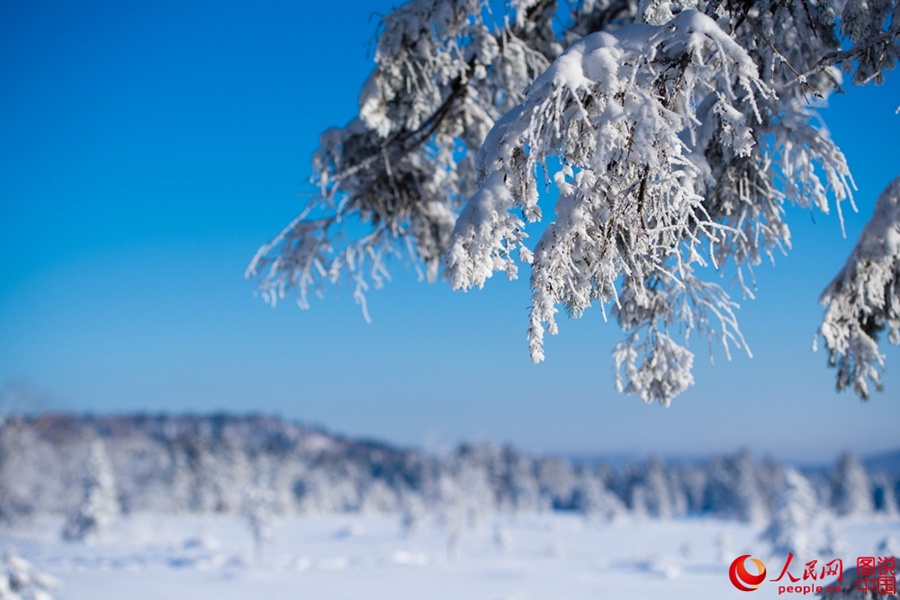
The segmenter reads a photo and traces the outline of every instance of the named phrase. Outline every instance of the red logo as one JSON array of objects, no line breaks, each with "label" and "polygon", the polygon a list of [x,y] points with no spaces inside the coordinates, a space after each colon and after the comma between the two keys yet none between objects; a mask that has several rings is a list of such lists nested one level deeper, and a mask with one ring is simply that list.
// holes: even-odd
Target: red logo
[{"label": "red logo", "polygon": [[[755,558],[753,558],[748,554],[737,557],[731,564],[729,571],[729,576],[732,583],[737,589],[747,592],[753,591],[760,587],[766,576],[766,569],[763,562]],[[748,558],[755,564],[758,573],[754,575],[748,572],[746,568],[745,563]]]}]

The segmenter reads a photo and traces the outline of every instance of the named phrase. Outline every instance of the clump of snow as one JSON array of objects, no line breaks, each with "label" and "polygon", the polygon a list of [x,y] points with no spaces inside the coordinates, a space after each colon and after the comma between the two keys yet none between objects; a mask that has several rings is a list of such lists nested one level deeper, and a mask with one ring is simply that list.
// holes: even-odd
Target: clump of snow
[{"label": "clump of snow", "polygon": [[60,588],[61,584],[56,578],[41,572],[28,561],[19,556],[14,550],[6,550],[0,560],[0,600],[53,600],[52,592]]}]

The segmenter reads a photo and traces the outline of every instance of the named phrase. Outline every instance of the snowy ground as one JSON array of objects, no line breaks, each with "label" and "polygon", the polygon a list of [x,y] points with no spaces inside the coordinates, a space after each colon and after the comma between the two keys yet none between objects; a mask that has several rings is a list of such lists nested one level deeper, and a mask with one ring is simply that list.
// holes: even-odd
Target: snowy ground
[{"label": "snowy ground", "polygon": [[[387,600],[502,599],[720,599],[748,597],[730,585],[727,573],[730,560],[746,552],[767,562],[770,579],[782,570],[783,558],[769,557],[767,545],[758,541],[759,527],[710,519],[654,521],[627,521],[610,524],[589,523],[577,515],[486,516],[460,535],[456,544],[436,519],[424,519],[415,534],[403,534],[398,516],[326,516],[285,518],[277,524],[274,539],[257,556],[247,524],[238,517],[165,516],[144,515],[118,521],[102,540],[89,544],[60,541],[61,520],[43,519],[24,529],[0,532],[0,549],[11,548],[38,568],[60,579],[64,586],[55,597],[65,599],[167,600],[182,599],[383,599]],[[900,520],[840,521],[836,527],[846,565],[855,564],[856,555],[874,555],[877,543],[888,536],[900,540]],[[754,599],[778,597],[775,583],[767,583],[753,594]],[[792,571],[803,573],[799,561]]]}]

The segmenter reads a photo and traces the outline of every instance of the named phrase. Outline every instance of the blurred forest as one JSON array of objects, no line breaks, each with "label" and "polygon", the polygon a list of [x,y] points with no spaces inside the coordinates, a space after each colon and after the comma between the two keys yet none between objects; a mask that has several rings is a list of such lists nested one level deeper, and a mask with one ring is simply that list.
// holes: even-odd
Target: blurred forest
[{"label": "blurred forest", "polygon": [[881,513],[894,517],[900,510],[900,452],[862,461],[846,453],[832,465],[798,467],[768,459],[757,459],[748,451],[691,460],[644,459],[611,461],[528,455],[512,447],[489,444],[464,444],[442,455],[365,440],[349,439],[275,417],[219,415],[205,416],[132,415],[114,416],[80,416],[60,414],[8,417],[0,426],[0,520],[12,523],[40,514],[75,514],[88,499],[112,513],[245,513],[261,501],[271,514],[374,512],[400,513],[411,525],[419,515],[432,514],[467,521],[492,512],[527,513],[576,510],[591,519],[612,520],[625,515],[661,519],[685,516],[708,516],[763,524],[787,518],[809,520],[816,516],[866,516]]}]

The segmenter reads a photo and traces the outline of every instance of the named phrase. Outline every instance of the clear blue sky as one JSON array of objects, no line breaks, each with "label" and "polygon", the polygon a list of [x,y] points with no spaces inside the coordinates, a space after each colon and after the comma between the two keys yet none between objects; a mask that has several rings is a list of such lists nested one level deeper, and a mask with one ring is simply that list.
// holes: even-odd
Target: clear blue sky
[{"label": "clear blue sky", "polygon": [[344,124],[355,112],[357,90],[371,67],[369,45],[378,19],[372,14],[391,8],[389,2],[69,2],[65,1],[0,3],[0,385],[26,385],[37,392],[45,409],[82,411],[255,411],[277,413],[344,433],[437,448],[465,439],[507,440],[531,451],[698,453],[749,446],[759,453],[827,460],[844,447],[862,453],[896,447],[900,415],[900,351],[888,347],[887,390],[865,405],[851,394],[836,394],[825,354],[809,350],[822,312],[816,298],[846,257],[882,188],[899,172],[900,72],[881,88],[866,88],[835,99],[825,114],[857,177],[859,214],[847,213],[848,238],[842,239],[836,217],[791,209],[795,250],[774,267],[760,267],[758,300],[743,303],[742,325],[756,357],[718,358],[713,370],[698,343],[697,384],[666,410],[614,392],[610,351],[621,333],[595,309],[580,320],[563,320],[560,335],[548,341],[546,363],[531,365],[524,337],[528,296],[527,282],[490,281],[485,290],[463,294],[417,282],[414,274],[397,268],[395,282],[369,298],[374,323],[365,324],[347,289],[302,312],[288,302],[273,310],[256,297],[243,271],[256,249],[299,212],[318,135],[328,126]]}]

